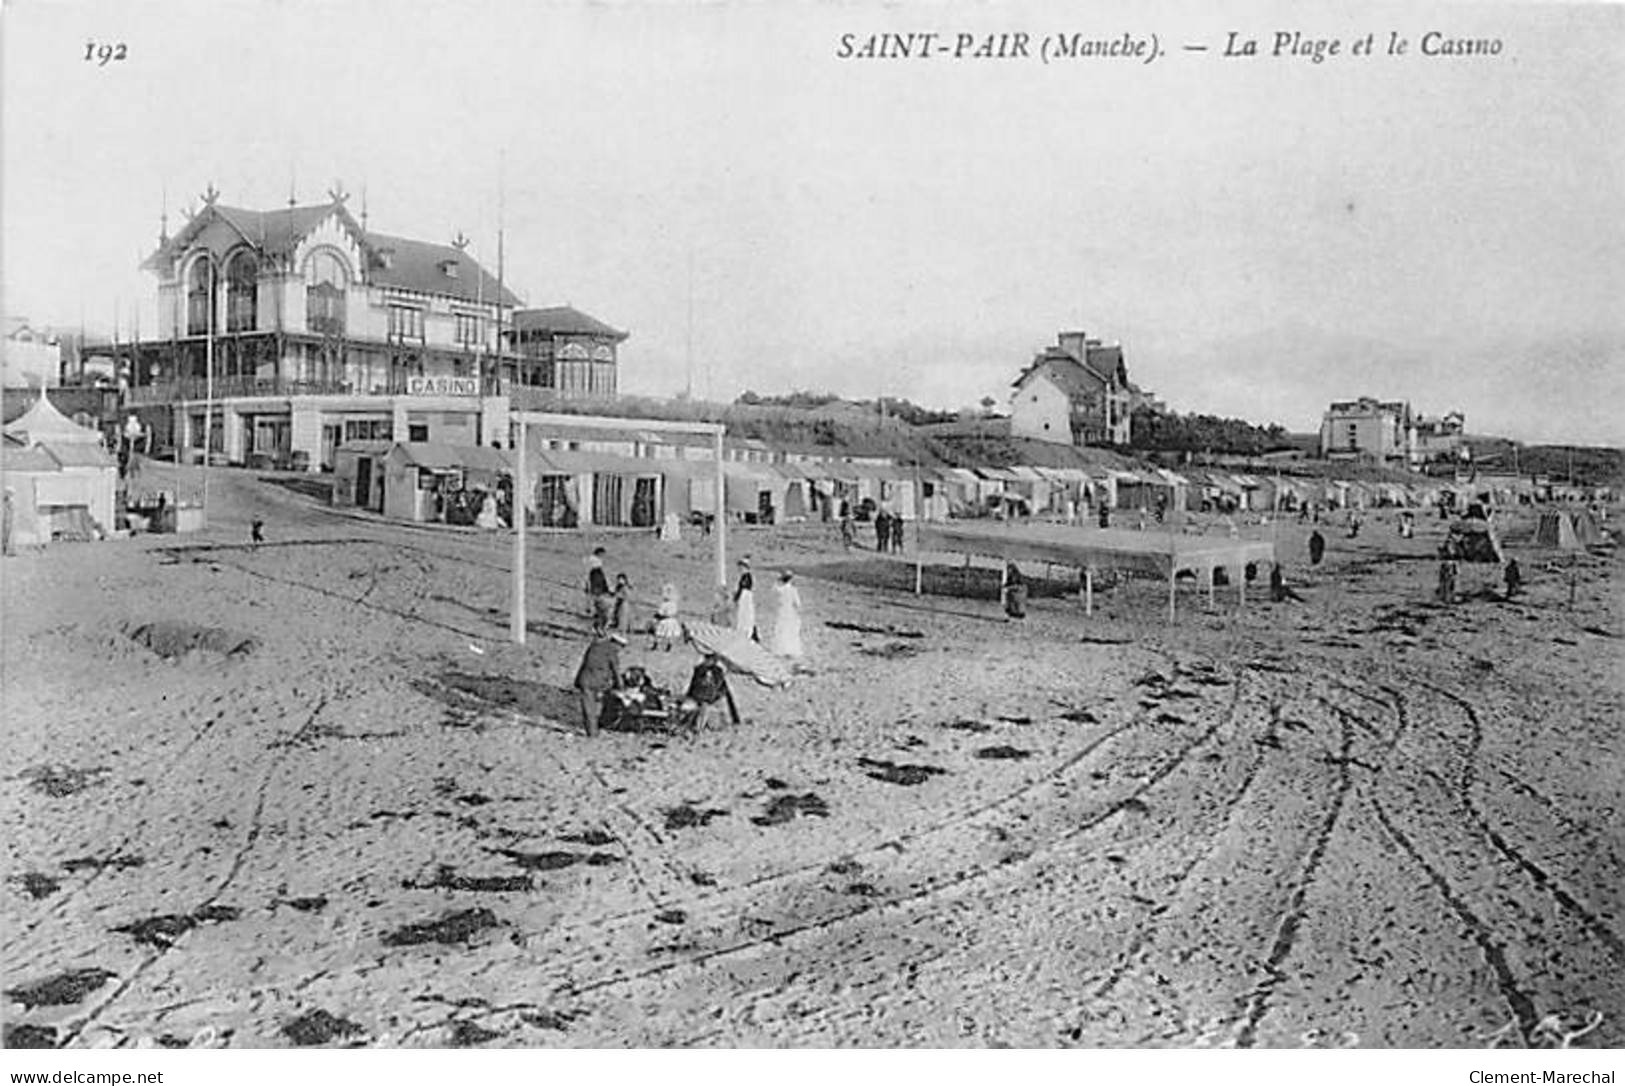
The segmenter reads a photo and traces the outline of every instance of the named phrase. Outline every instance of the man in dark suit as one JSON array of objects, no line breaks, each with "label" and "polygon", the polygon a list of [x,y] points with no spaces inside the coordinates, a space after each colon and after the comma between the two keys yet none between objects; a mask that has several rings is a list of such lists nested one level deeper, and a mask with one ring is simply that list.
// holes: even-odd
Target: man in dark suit
[{"label": "man in dark suit", "polygon": [[620,647],[626,644],[626,638],[619,633],[597,630],[585,653],[574,683],[579,695],[585,732],[590,737],[596,736],[604,698],[608,691],[621,687]]}]

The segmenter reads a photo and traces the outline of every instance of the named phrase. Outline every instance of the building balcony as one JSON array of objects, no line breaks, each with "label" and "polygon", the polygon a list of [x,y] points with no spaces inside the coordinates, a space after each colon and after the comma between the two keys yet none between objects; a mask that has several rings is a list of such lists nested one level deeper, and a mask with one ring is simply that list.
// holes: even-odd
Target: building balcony
[{"label": "building balcony", "polygon": [[[292,396],[335,395],[389,396],[409,394],[409,376],[403,375],[390,380],[377,382],[366,389],[345,381],[300,380],[276,377],[221,377],[212,382],[214,400],[233,398],[284,398]],[[204,401],[209,392],[204,378],[187,378],[179,380],[130,387],[127,402],[132,405],[149,405]],[[487,376],[482,383],[481,395],[497,395],[503,393],[505,382]]]}]

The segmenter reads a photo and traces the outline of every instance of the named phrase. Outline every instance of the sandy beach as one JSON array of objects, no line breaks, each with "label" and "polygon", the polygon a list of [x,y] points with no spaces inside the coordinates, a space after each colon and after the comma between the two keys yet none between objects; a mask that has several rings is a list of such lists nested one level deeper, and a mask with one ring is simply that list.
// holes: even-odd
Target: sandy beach
[{"label": "sandy beach", "polygon": [[[805,604],[807,665],[786,690],[732,680],[745,720],[690,736],[579,732],[570,685],[584,646],[583,557],[601,542],[609,571],[629,574],[644,629],[663,582],[677,584],[689,619],[709,611],[714,578],[709,540],[562,532],[531,536],[528,645],[508,644],[509,536],[401,525],[342,510],[244,470],[215,472],[213,525],[204,533],[56,547],[4,560],[4,970],[8,1043],[76,1046],[345,1044],[427,1046],[1545,1046],[1625,1044],[1625,761],[1620,568],[1611,553],[1579,556],[1571,609],[1568,556],[1534,548],[1528,511],[1501,522],[1529,583],[1521,598],[1501,600],[1498,567],[1464,565],[1461,604],[1432,601],[1439,520],[1401,540],[1392,513],[1373,513],[1356,539],[1331,525],[1327,561],[1311,570],[1297,521],[1248,530],[1275,535],[1301,603],[1181,588],[1177,623],[1166,622],[1164,586],[1140,580],[1103,587],[1086,619],[1071,570],[1040,583],[1025,622],[1006,622],[995,599],[997,570],[937,555],[916,597],[912,557],[843,552],[832,524],[732,531],[729,553],[753,558],[764,625],[771,620],[770,570],[794,568]],[[697,658],[690,648],[656,653],[635,633],[623,659],[680,688]],[[253,518],[265,519],[267,544],[247,546]]]}]

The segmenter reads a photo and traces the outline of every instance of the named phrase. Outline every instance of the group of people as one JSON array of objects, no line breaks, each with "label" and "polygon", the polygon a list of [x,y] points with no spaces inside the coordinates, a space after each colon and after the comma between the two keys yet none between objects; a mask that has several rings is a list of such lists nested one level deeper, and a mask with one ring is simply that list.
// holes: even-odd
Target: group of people
[{"label": "group of people", "polygon": [[[776,611],[766,647],[775,655],[791,659],[800,658],[804,652],[801,630],[801,614],[802,602],[791,571],[785,570],[780,573],[776,590]],[[738,561],[739,574],[733,596],[733,627],[736,632],[760,643],[761,639],[757,618],[753,571],[748,557]]]},{"label": "group of people", "polygon": [[625,724],[635,717],[639,726],[648,718],[664,719],[678,727],[692,731],[704,729],[715,712],[725,708],[733,724],[739,725],[741,718],[720,659],[715,653],[707,653],[693,670],[683,698],[675,700],[657,687],[644,668],[621,669],[620,649],[628,642],[622,633],[596,630],[576,675],[574,685],[579,698],[583,729],[588,737],[595,737],[602,725]]},{"label": "group of people", "polygon": [[[675,718],[673,723],[691,730],[705,727],[712,714],[724,708],[735,725],[741,719],[720,658],[709,651],[695,668],[683,698],[669,709],[664,695],[640,668],[621,672],[620,649],[629,643],[633,609],[629,577],[618,573],[612,586],[605,566],[606,548],[596,547],[588,559],[586,589],[592,636],[574,682],[587,735],[596,735],[602,723],[631,714]],[[792,571],[780,573],[776,591],[776,609],[766,648],[777,656],[795,660],[804,654],[801,626],[802,601]],[[739,574],[725,615],[712,616],[738,634],[760,643],[753,572],[748,557],[738,561]],[[680,617],[681,599],[675,584],[663,585],[650,630],[650,651],[670,650],[687,637]]]},{"label": "group of people", "polygon": [[903,552],[905,520],[900,516],[895,515],[884,509],[880,509],[875,514],[874,523],[877,541],[877,551],[881,553],[899,553]]}]

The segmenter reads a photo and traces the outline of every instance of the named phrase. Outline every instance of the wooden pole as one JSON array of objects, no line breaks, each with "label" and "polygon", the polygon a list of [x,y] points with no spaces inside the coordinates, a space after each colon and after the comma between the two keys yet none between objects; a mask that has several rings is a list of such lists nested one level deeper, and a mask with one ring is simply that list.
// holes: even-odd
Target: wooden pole
[{"label": "wooden pole", "polygon": [[728,584],[726,545],[726,527],[727,523],[726,508],[725,477],[723,462],[723,427],[719,424],[714,434],[715,476],[715,563],[718,589],[726,591]]},{"label": "wooden pole", "polygon": [[1093,571],[1092,566],[1087,566],[1084,572],[1084,582],[1086,615],[1092,616],[1093,610]]},{"label": "wooden pole", "polygon": [[526,531],[527,527],[526,498],[528,494],[526,455],[526,438],[527,424],[521,420],[518,425],[516,439],[512,443],[515,460],[514,484],[511,505],[514,531],[513,546],[513,581],[510,632],[510,641],[521,646],[526,643],[527,631],[526,596]]}]

